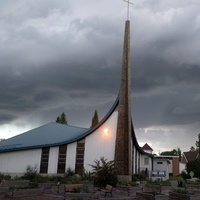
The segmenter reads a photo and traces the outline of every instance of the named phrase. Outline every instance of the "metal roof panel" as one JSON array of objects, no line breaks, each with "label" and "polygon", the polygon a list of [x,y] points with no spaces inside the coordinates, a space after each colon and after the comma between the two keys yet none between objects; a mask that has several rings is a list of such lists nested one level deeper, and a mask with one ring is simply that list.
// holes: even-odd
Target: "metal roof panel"
[{"label": "metal roof panel", "polygon": [[89,129],[87,128],[83,128],[72,126],[61,124],[54,122],[50,123],[42,126],[31,130],[21,134],[0,142],[0,152],[11,151],[24,149],[28,149],[41,147],[48,146],[53,146],[57,144],[67,143],[72,142],[74,138],[78,138],[85,134]]}]

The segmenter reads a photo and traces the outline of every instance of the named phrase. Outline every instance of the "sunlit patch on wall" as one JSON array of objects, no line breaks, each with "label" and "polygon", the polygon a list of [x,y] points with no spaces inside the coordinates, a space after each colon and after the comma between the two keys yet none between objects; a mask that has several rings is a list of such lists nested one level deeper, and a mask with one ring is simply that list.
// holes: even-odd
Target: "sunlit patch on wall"
[{"label": "sunlit patch on wall", "polygon": [[104,135],[107,136],[109,135],[109,131],[106,127],[103,131]]}]

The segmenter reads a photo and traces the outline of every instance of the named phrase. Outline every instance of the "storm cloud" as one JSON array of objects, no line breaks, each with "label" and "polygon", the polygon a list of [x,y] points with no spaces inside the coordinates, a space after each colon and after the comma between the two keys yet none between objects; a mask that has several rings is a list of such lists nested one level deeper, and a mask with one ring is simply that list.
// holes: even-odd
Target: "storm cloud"
[{"label": "storm cloud", "polygon": [[[73,1],[49,0],[42,1],[36,0],[8,0],[0,2],[0,126],[0,138],[7,138],[25,131],[55,120],[62,112],[66,113],[69,124],[78,126],[89,127],[95,110],[97,110],[100,119],[107,113],[117,97],[119,90],[121,71],[123,42],[124,26],[126,18],[126,3],[120,0],[100,1],[84,0]],[[195,145],[200,128],[200,55],[200,4],[198,0],[186,0],[182,1],[176,0],[161,1],[155,0],[135,0],[134,5],[130,7],[131,37],[131,66],[132,88],[132,111],[133,121],[137,136],[140,143],[148,142],[156,152],[179,147],[184,151]]]}]

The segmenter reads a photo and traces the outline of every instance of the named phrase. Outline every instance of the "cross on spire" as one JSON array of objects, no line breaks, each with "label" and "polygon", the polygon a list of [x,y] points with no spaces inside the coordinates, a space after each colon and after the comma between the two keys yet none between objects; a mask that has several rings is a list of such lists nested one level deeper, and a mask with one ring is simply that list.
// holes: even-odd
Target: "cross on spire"
[{"label": "cross on spire", "polygon": [[130,0],[122,0],[127,3],[127,20],[129,20],[129,5],[132,4],[133,5],[132,1],[131,3]]}]

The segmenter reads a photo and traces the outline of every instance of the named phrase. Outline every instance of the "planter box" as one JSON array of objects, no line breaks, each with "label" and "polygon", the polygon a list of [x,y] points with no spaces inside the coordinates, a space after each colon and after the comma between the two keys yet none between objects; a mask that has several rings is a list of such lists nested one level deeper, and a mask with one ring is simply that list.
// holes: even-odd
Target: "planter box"
[{"label": "planter box", "polygon": [[170,200],[178,200],[176,199],[181,200],[200,200],[200,194],[182,194],[174,192],[170,192],[169,194]]},{"label": "planter box", "polygon": [[169,196],[164,194],[159,194],[155,195],[155,200],[169,200]]},{"label": "planter box", "polygon": [[66,193],[65,196],[65,198],[69,200],[82,199],[86,200],[93,199],[95,197],[96,200],[97,196],[98,195],[94,196],[96,195],[92,193]]},{"label": "planter box", "polygon": [[140,192],[136,192],[136,199],[139,200],[154,200],[154,195],[152,194],[144,193]]},{"label": "planter box", "polygon": [[190,196],[187,194],[183,194],[174,192],[170,192],[169,195],[170,200],[178,200],[176,199],[181,200],[190,200]]},{"label": "planter box", "polygon": [[28,180],[5,180],[2,184],[2,186],[7,187],[28,187],[30,183],[30,181]]},{"label": "planter box", "polygon": [[15,189],[8,192],[7,195],[12,197],[16,197],[27,196],[40,195],[42,194],[42,190],[39,188],[33,188],[31,189]]},{"label": "planter box", "polygon": [[158,194],[154,194],[142,192],[136,192],[136,199],[139,200],[168,200],[169,198],[168,196],[160,193]]}]

